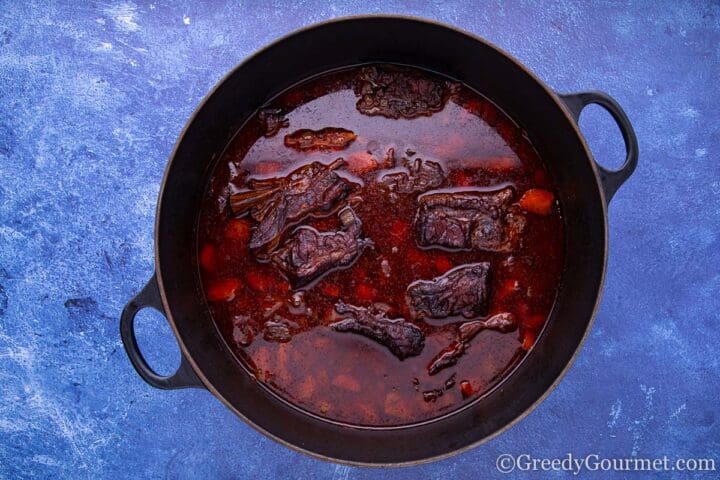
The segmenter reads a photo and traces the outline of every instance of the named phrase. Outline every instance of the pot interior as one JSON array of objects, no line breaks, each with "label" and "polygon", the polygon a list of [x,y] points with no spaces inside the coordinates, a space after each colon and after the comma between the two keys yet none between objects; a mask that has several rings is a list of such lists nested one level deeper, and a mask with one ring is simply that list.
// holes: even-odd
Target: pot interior
[{"label": "pot interior", "polygon": [[[441,25],[399,17],[366,17],[330,22],[290,35],[253,56],[227,76],[194,115],[177,145],[167,171],[161,194],[156,227],[156,268],[169,319],[188,358],[211,391],[248,422],[275,439],[313,455],[349,463],[392,464],[423,461],[462,450],[503,430],[523,415],[547,393],[568,366],[592,319],[602,284],[606,250],[605,209],[593,166],[577,129],[550,92],[528,72],[498,50],[471,36]],[[216,330],[205,304],[197,270],[195,231],[200,204],[213,168],[225,145],[249,116],[269,100],[301,81],[330,70],[371,62],[404,64],[435,71],[462,82],[496,103],[526,131],[556,182],[565,221],[565,265],[556,303],[542,335],[514,372],[489,394],[445,417],[410,426],[378,429],[348,427],[302,413],[258,384],[234,357]]]}]

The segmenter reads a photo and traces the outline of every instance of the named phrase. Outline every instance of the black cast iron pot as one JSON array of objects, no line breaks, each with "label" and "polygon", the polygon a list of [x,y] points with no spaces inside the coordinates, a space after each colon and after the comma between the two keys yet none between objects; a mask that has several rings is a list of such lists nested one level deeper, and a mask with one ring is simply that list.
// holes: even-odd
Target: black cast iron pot
[{"label": "black cast iron pot", "polygon": [[[155,274],[141,292],[125,306],[121,319],[121,336],[132,364],[144,380],[156,388],[171,389],[190,387],[207,388],[229,408],[255,428],[287,446],[318,457],[351,464],[391,465],[424,462],[462,451],[500,433],[526,415],[555,386],[570,365],[593,320],[603,285],[607,253],[607,204],[620,185],[633,173],[638,160],[637,140],[626,115],[614,100],[598,91],[558,96],[514,59],[476,36],[436,23],[405,17],[372,16],[341,19],[307,28],[279,40],[240,64],[207,96],[188,123],[171,156],[160,191],[155,230]],[[499,105],[528,133],[556,182],[565,222],[565,264],[558,296],[548,322],[533,348],[511,374],[491,392],[451,414],[418,424],[391,428],[361,428],[338,424],[309,415],[285,402],[261,385],[237,362],[216,329],[208,311],[199,280],[195,234],[201,200],[219,153],[245,120],[269,100],[296,83],[329,70],[368,62],[399,63],[436,71],[469,85]],[[157,375],[142,357],[134,337],[133,322],[138,310],[150,306],[164,313],[177,338],[183,357],[178,371],[167,377]],[[623,167],[612,172],[595,163],[577,125],[581,110],[588,104],[599,104],[613,116],[623,133],[627,154]]]}]

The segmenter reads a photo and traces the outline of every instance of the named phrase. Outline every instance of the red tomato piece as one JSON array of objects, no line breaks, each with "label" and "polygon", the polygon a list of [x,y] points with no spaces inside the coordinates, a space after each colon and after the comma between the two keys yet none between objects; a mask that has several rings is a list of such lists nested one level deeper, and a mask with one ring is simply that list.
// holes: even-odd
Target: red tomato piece
[{"label": "red tomato piece", "polygon": [[535,331],[530,329],[524,329],[523,336],[522,344],[522,348],[527,351],[533,346],[536,340],[536,336],[537,336]]},{"label": "red tomato piece", "polygon": [[548,215],[551,211],[554,200],[554,194],[548,190],[534,188],[526,191],[519,202],[521,208],[526,211],[540,215]]},{"label": "red tomato piece", "polygon": [[216,270],[218,261],[217,255],[217,251],[214,245],[208,243],[204,245],[200,251],[199,256],[199,262],[201,267],[205,270],[211,272]]},{"label": "red tomato piece", "polygon": [[235,298],[237,291],[241,286],[241,282],[236,278],[228,278],[224,279],[219,279],[210,283],[207,289],[207,299],[214,302],[219,302],[223,301],[227,302],[231,301]]},{"label": "red tomato piece", "polygon": [[474,390],[472,386],[469,381],[464,380],[460,382],[460,390],[463,397],[464,398],[468,398],[472,396],[474,392]]},{"label": "red tomato piece", "polygon": [[254,290],[258,292],[265,293],[275,289],[274,288],[275,280],[269,275],[261,272],[255,271],[250,271],[246,276],[246,281],[249,286]]}]

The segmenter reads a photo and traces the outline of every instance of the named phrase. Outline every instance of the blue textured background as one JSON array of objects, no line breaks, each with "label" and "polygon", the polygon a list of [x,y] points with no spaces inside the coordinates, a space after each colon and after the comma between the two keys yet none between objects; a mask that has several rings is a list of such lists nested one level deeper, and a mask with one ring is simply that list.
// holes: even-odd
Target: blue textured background
[{"label": "blue textured background", "polygon": [[[164,3],[4,2],[0,6],[0,477],[97,478],[101,477],[232,478],[482,478],[496,475],[495,460],[500,453],[529,453],[537,457],[595,453],[605,456],[695,456],[720,458],[719,378],[720,300],[720,176],[719,155],[720,5],[716,2],[639,2],[627,5],[437,2],[417,6],[411,2],[315,1],[286,5]],[[277,445],[241,422],[207,392],[196,390],[168,392],[151,389],[133,372],[118,338],[118,313],[152,273],[154,208],[163,169],[174,142],[191,112],[212,86],[239,61],[277,37],[309,23],[337,16],[373,11],[413,14],[450,23],[485,37],[514,55],[556,90],[605,89],[623,105],[636,128],[642,152],[638,171],[616,196],[610,208],[610,257],[604,298],[594,327],[570,373],[546,401],[522,422],[488,444],[452,459],[410,469],[378,470],[350,468],[317,461]],[[145,312],[139,318],[139,338],[152,363],[168,373],[178,362],[177,348],[160,316]],[[623,152],[619,133],[607,116],[590,108],[581,122],[598,159],[617,164]]]}]

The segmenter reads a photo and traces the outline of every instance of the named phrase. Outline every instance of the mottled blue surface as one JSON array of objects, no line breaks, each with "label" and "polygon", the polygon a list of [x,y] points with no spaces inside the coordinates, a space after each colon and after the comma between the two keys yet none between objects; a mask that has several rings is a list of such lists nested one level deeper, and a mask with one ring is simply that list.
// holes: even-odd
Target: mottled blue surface
[{"label": "mottled blue surface", "polygon": [[[503,477],[494,468],[500,453],[528,453],[540,458],[576,454],[714,457],[720,466],[719,370],[720,308],[720,108],[720,8],[717,2],[639,2],[628,5],[595,4],[482,3],[435,1],[417,7],[413,2],[317,1],[260,7],[253,2],[226,4],[102,2],[1,2],[0,9],[0,477],[79,478],[468,478]],[[280,35],[321,19],[364,12],[407,13],[440,20],[479,34],[507,50],[558,91],[598,89],[611,93],[623,106],[636,127],[642,158],[637,172],[618,193],[610,208],[610,256],[605,293],[594,328],[567,377],[543,404],[518,425],[482,447],[438,463],[401,470],[358,469],[321,462],[286,449],[248,428],[208,393],[200,390],[158,391],[143,383],[129,364],[118,337],[118,312],[153,272],[153,211],[165,162],[187,118],[209,89],[235,64]],[[138,333],[152,363],[169,373],[178,362],[178,352],[160,315],[141,313]],[[607,116],[591,110],[581,121],[598,158],[617,164],[622,152],[619,135]]]}]

